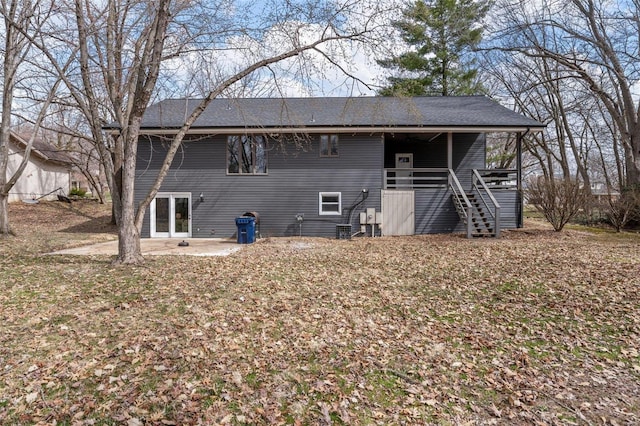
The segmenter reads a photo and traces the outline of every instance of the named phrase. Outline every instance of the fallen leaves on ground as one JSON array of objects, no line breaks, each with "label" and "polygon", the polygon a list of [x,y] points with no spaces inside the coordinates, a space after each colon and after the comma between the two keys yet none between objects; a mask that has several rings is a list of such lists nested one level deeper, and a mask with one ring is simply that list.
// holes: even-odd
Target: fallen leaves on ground
[{"label": "fallen leaves on ground", "polygon": [[[1,242],[0,283],[0,422],[10,424],[324,424],[637,424],[640,420],[640,237],[633,235],[595,234],[571,230],[560,234],[537,228],[507,232],[504,238],[467,240],[457,235],[340,240],[305,238],[268,238],[227,257],[149,257],[142,267],[112,267],[110,257],[46,256],[37,254],[64,243],[69,227],[49,220],[49,241],[30,241],[27,234]],[[103,216],[84,215],[63,210],[74,228]],[[45,234],[34,217],[30,226],[18,225],[38,236]]]}]

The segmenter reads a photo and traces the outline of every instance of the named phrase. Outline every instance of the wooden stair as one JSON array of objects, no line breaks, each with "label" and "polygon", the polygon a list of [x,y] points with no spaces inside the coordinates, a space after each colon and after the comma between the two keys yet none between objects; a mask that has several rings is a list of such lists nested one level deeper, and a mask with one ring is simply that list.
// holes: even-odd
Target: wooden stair
[{"label": "wooden stair", "polygon": [[453,203],[460,218],[465,226],[467,238],[480,237],[489,237],[500,238],[500,206],[481,176],[477,170],[473,169],[471,189],[464,190],[454,171],[449,168],[449,186],[451,193]]},{"label": "wooden stair", "polygon": [[473,230],[472,235],[475,237],[496,237],[495,228],[495,224],[492,219],[484,210],[480,200],[478,198],[475,193],[466,193],[467,197],[473,208],[471,221],[472,219]]},{"label": "wooden stair", "polygon": [[[496,237],[495,224],[493,218],[483,209],[482,202],[475,193],[465,193],[465,194],[472,208],[471,220],[472,226],[472,237]],[[465,225],[467,224],[468,216],[464,208],[464,203],[459,199],[457,200],[454,198],[454,204],[459,216]],[[459,197],[455,194],[451,195],[454,197]]]}]

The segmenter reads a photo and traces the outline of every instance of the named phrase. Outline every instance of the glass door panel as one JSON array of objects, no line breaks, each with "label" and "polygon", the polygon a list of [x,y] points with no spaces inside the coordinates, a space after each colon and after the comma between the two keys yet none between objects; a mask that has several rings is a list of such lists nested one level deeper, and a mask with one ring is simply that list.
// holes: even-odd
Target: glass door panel
[{"label": "glass door panel", "polygon": [[189,229],[189,197],[173,197],[175,217],[173,228],[173,232],[174,236],[183,236],[184,233],[188,235]]},{"label": "glass door panel", "polygon": [[169,228],[170,206],[168,197],[157,197],[155,201],[155,231],[158,233],[169,233]]}]

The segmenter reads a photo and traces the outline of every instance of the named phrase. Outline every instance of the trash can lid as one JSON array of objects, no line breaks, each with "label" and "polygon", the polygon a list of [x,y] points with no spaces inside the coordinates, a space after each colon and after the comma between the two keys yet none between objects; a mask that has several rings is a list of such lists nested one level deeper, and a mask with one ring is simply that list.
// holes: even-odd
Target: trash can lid
[{"label": "trash can lid", "polygon": [[259,217],[260,217],[259,213],[254,211],[249,211],[251,212],[245,212],[242,216],[255,218],[255,222],[258,223],[259,223]]},{"label": "trash can lid", "polygon": [[255,218],[253,217],[237,217],[235,220],[236,224],[248,224],[255,221]]}]

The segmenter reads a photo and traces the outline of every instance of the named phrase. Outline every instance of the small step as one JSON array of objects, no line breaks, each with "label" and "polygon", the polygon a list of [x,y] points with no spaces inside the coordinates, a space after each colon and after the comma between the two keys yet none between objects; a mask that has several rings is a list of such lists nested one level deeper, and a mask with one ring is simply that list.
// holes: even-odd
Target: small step
[{"label": "small step", "polygon": [[485,238],[491,237],[495,237],[495,233],[491,232],[492,233],[472,233],[473,238],[474,237]]}]

